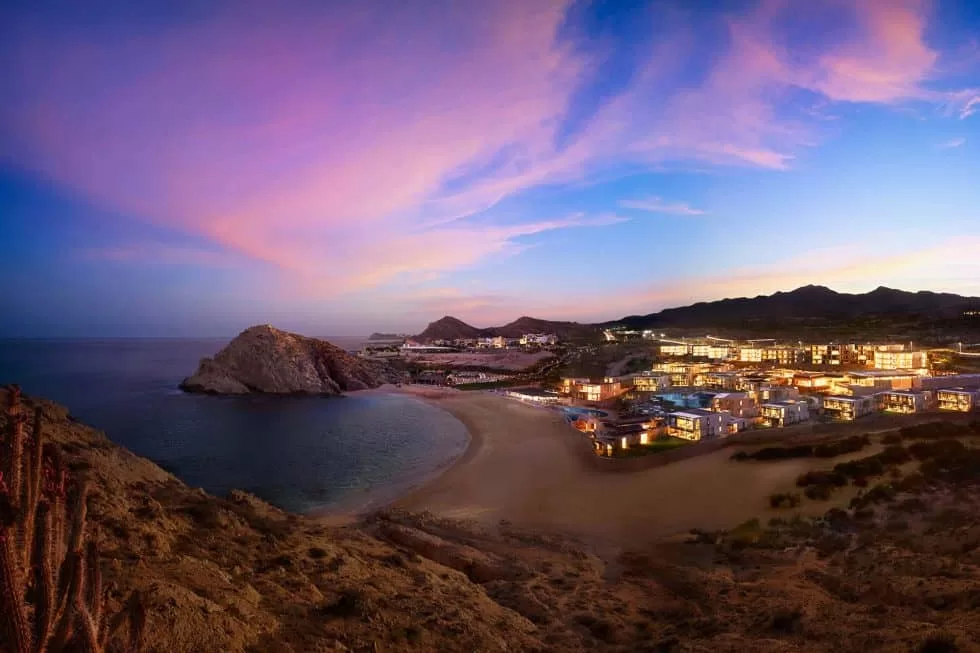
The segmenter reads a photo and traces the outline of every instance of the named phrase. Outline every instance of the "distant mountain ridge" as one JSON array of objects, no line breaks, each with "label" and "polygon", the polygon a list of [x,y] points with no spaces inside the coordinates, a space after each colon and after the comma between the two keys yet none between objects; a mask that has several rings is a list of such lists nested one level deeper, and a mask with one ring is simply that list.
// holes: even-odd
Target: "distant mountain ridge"
[{"label": "distant mountain ridge", "polygon": [[910,292],[881,286],[870,292],[857,294],[841,293],[820,285],[807,285],[794,290],[753,297],[731,298],[666,309],[645,315],[632,315],[605,323],[591,324],[542,320],[525,316],[501,327],[477,328],[451,316],[446,316],[429,324],[425,330],[413,338],[421,342],[500,336],[516,338],[526,333],[552,333],[562,338],[589,336],[602,328],[618,326],[636,329],[671,328],[772,328],[832,324],[864,319],[878,318],[888,320],[921,318],[925,322],[960,318],[967,310],[980,310],[980,298],[926,291]]},{"label": "distant mountain ridge", "polygon": [[697,303],[684,307],[672,308],[645,315],[632,315],[606,324],[640,329],[665,327],[744,327],[759,323],[778,322],[814,323],[840,321],[874,317],[921,317],[927,319],[952,319],[962,316],[964,311],[980,307],[980,298],[925,291],[909,292],[882,286],[868,293],[858,294],[840,293],[824,286],[808,285],[795,290],[750,298],[736,298]]},{"label": "distant mountain ridge", "polygon": [[421,342],[431,342],[437,340],[452,340],[502,336],[508,338],[518,338],[525,334],[534,333],[554,334],[560,338],[579,337],[591,334],[597,330],[597,326],[573,322],[551,321],[523,316],[512,322],[499,327],[477,328],[451,316],[446,316],[429,324],[424,331],[412,338]]}]

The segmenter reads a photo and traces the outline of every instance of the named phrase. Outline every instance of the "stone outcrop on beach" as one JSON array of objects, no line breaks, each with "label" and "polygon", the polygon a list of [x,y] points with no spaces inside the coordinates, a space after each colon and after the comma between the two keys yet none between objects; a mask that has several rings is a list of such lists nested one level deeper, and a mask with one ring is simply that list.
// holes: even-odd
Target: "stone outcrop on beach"
[{"label": "stone outcrop on beach", "polygon": [[245,394],[249,393],[335,395],[348,391],[368,389],[399,380],[395,372],[384,362],[366,360],[352,355],[326,341],[286,332],[267,325],[247,328],[213,357],[202,360],[196,373],[183,381],[180,387],[186,391],[214,394]]}]

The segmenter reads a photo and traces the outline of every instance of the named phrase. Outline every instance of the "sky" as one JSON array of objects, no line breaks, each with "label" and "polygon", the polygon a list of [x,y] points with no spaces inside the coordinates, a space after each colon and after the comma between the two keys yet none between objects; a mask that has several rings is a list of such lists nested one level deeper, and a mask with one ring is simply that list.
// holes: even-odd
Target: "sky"
[{"label": "sky", "polygon": [[312,335],[356,335],[377,330],[415,332],[446,313],[483,327],[525,316],[590,322],[724,297],[765,294],[813,283],[852,293],[885,286],[980,295],[980,4],[972,0],[725,0],[713,3],[558,0],[428,0],[424,2],[98,1],[84,3],[36,1],[0,4],[0,337],[225,336],[262,322]]}]

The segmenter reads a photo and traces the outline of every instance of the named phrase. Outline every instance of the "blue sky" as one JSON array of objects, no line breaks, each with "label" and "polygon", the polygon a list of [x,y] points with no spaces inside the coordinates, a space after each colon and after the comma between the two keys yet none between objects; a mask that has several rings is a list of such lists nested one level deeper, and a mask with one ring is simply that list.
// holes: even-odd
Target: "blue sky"
[{"label": "blue sky", "polygon": [[384,329],[413,331],[446,313],[483,326],[529,314],[553,319],[603,320],[706,299],[761,294],[817,282],[844,291],[866,291],[879,285],[980,295],[980,7],[971,2],[869,1],[668,3],[564,1],[465,3],[445,1],[418,11],[393,3],[173,3],[152,8],[110,1],[79,9],[53,1],[0,8],[0,132],[0,256],[6,336],[231,335],[256,322],[313,334],[355,334]]}]

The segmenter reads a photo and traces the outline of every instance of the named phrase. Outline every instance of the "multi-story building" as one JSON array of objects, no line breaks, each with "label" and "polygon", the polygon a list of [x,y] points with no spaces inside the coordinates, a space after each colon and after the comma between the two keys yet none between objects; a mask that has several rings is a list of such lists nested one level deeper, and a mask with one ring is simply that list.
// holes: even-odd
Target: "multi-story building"
[{"label": "multi-story building", "polygon": [[709,371],[697,374],[694,381],[696,386],[719,390],[737,390],[739,386],[740,378],[737,372],[721,371]]},{"label": "multi-story building", "polygon": [[646,372],[634,375],[630,379],[633,391],[638,393],[649,392],[658,392],[670,387],[671,383],[670,375],[664,373],[650,372]]},{"label": "multi-story building", "polygon": [[774,403],[784,401],[792,401],[800,398],[800,392],[795,388],[791,386],[772,385],[767,383],[765,384],[759,384],[747,391],[749,395],[760,405],[764,403]]},{"label": "multi-story building", "polygon": [[804,361],[804,350],[793,347],[781,346],[767,347],[762,349],[762,361],[779,365],[784,366],[794,365]]},{"label": "multi-story building", "polygon": [[964,387],[971,388],[975,387],[980,388],[980,374],[954,374],[956,375],[936,376],[926,376],[919,378],[916,387],[929,390],[937,390],[950,388],[959,388]]},{"label": "multi-story building", "polygon": [[834,396],[830,396],[823,399],[823,407],[824,413],[842,421],[852,421],[861,417],[872,414],[875,408],[875,401],[873,396],[848,397]]},{"label": "multi-story building", "polygon": [[756,347],[745,347],[739,349],[738,356],[738,361],[746,363],[761,363],[763,360],[763,349]]},{"label": "multi-story building", "polygon": [[879,410],[892,413],[912,414],[922,412],[933,408],[935,397],[933,391],[888,391],[876,394],[877,403]]},{"label": "multi-story building", "polygon": [[546,346],[555,345],[557,342],[557,337],[552,334],[524,334],[519,341],[522,346]]},{"label": "multi-story building", "polygon": [[684,387],[693,386],[698,375],[711,370],[711,365],[707,363],[694,363],[672,362],[670,363],[661,363],[653,366],[653,372],[662,372],[668,375],[672,386],[679,386]]},{"label": "multi-story building", "polygon": [[689,355],[692,353],[692,346],[687,344],[671,343],[665,343],[660,345],[660,353],[664,356],[670,356],[681,357]]},{"label": "multi-story building", "polygon": [[920,386],[922,377],[915,373],[896,370],[872,370],[874,371],[853,372],[849,373],[833,385],[850,385],[881,390],[909,390]]},{"label": "multi-story building", "polygon": [[601,381],[593,381],[583,378],[563,378],[561,386],[561,392],[575,400],[590,402],[603,402],[620,396],[628,389],[617,379],[608,378]]},{"label": "multi-story building", "polygon": [[829,389],[833,381],[841,378],[841,377],[820,372],[796,372],[789,383],[800,390],[815,392],[821,392]]},{"label": "multi-story building", "polygon": [[714,396],[711,400],[710,405],[710,409],[715,412],[726,412],[735,417],[744,418],[753,418],[759,416],[759,408],[755,401],[746,392],[733,392],[731,393],[721,393]]},{"label": "multi-story building", "polygon": [[727,413],[710,411],[702,409],[687,409],[683,411],[669,413],[667,417],[667,433],[672,436],[697,441],[719,437],[723,437],[729,433],[728,424],[731,418]]},{"label": "multi-story building", "polygon": [[762,404],[760,407],[760,412],[764,421],[775,427],[783,427],[809,420],[809,407],[806,401],[783,401]]},{"label": "multi-story building", "polygon": [[877,369],[889,370],[904,369],[928,369],[928,352],[924,351],[890,351],[876,350],[874,353],[874,367]]},{"label": "multi-story building", "polygon": [[975,388],[971,389],[965,388],[950,388],[937,390],[937,398],[938,408],[941,410],[961,412],[969,412],[976,410],[980,407],[980,389]]}]

